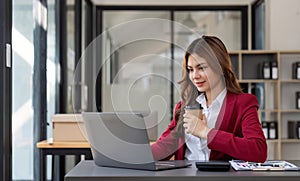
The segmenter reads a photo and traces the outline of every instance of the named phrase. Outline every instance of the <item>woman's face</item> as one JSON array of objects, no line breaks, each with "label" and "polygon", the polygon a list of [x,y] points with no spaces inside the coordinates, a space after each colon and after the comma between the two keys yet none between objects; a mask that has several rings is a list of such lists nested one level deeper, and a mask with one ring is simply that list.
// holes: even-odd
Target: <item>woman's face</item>
[{"label": "woman's face", "polygon": [[204,58],[201,57],[196,54],[191,54],[188,59],[187,66],[188,71],[189,73],[189,77],[192,82],[200,92],[207,92],[205,93],[211,92],[212,89],[217,87],[222,86],[222,83],[220,74],[215,73]]}]

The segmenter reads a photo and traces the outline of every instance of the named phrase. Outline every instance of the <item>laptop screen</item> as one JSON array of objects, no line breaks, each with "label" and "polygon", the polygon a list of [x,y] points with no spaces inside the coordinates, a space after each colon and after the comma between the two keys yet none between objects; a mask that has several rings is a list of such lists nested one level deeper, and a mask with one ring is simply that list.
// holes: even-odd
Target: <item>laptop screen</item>
[{"label": "laptop screen", "polygon": [[120,164],[135,164],[139,165],[142,164],[153,163],[154,161],[149,142],[149,140],[144,120],[142,115],[137,113],[123,112],[84,112],[82,114],[90,144],[91,144],[92,152],[95,162],[103,166],[120,166]]}]

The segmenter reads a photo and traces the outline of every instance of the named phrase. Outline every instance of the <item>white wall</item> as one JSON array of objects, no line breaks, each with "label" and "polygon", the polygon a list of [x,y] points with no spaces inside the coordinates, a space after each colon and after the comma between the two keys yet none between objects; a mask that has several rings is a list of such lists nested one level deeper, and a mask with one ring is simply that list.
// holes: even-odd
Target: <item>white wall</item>
[{"label": "white wall", "polygon": [[265,0],[266,6],[266,49],[277,50],[299,50],[300,48],[300,0]]}]

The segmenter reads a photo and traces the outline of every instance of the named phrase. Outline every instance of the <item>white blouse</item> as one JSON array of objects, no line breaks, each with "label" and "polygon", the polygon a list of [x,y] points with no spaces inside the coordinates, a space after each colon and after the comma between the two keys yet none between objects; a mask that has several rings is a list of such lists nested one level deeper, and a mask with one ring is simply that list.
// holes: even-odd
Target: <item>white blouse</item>
[{"label": "white blouse", "polygon": [[[189,134],[185,133],[185,141],[187,148],[185,152],[185,159],[190,160],[200,160],[207,161],[209,160],[210,150],[207,146],[207,139],[199,138],[191,134]],[[227,92],[226,87],[216,98],[212,103],[210,107],[207,107],[206,103],[206,99],[204,93],[199,95],[196,99],[197,102],[202,105],[203,109],[203,113],[206,117],[207,122],[209,128],[214,128],[215,126],[216,121],[220,111]]]}]

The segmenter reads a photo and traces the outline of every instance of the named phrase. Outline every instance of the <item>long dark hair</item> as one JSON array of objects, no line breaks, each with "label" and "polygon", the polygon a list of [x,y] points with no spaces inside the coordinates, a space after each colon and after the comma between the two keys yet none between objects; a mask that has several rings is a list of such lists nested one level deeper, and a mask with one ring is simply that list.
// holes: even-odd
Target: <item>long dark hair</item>
[{"label": "long dark hair", "polygon": [[175,117],[176,121],[181,124],[177,124],[177,133],[182,134],[182,123],[184,111],[185,106],[190,105],[195,103],[197,97],[200,93],[192,82],[189,77],[189,71],[187,67],[189,57],[193,54],[196,54],[201,57],[205,59],[214,72],[219,73],[223,78],[227,91],[236,94],[242,93],[242,90],[235,75],[233,71],[231,62],[230,57],[226,48],[222,41],[218,38],[214,36],[203,36],[195,40],[189,45],[185,53],[182,68],[182,79],[178,82],[181,86],[181,109],[176,110]]}]

